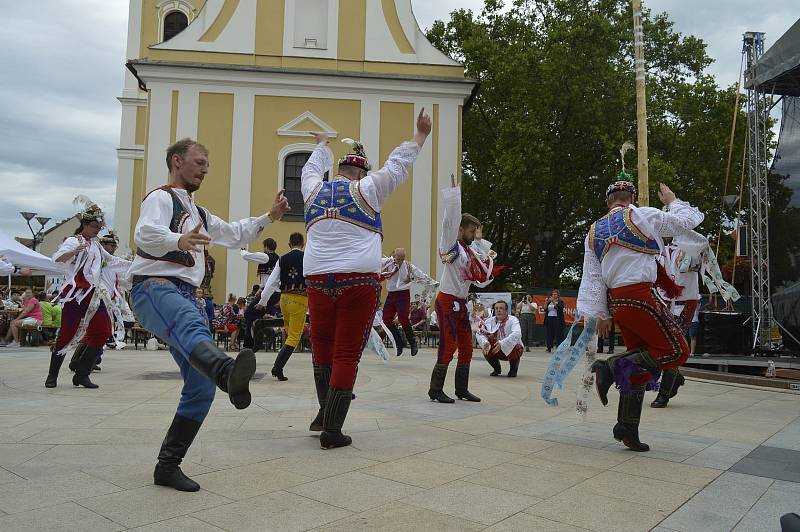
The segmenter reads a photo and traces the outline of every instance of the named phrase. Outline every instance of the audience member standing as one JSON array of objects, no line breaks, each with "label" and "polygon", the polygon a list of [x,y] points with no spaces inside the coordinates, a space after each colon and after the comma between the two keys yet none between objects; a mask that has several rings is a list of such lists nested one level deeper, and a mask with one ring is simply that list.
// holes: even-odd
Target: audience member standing
[{"label": "audience member standing", "polygon": [[564,335],[565,320],[564,313],[564,303],[560,298],[560,294],[558,290],[554,289],[545,304],[543,310],[546,335],[546,340],[547,352],[551,352],[554,345],[558,345],[563,341]]},{"label": "audience member standing", "polygon": [[517,316],[520,323],[522,335],[522,342],[526,352],[530,352],[530,347],[533,342],[534,328],[536,321],[536,313],[538,310],[538,305],[530,295],[526,295],[517,305]]}]

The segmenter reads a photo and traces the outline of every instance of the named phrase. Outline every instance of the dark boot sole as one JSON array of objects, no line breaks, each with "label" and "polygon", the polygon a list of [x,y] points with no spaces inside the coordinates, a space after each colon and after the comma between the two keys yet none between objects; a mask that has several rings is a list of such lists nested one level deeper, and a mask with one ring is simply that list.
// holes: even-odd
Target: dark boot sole
[{"label": "dark boot sole", "polygon": [[634,441],[630,436],[617,426],[614,426],[613,433],[614,439],[622,443],[629,449],[635,452],[646,452],[650,450],[649,446],[639,441],[639,442]]},{"label": "dark boot sole", "polygon": [[82,386],[88,389],[96,389],[100,386],[93,383],[87,378],[86,380],[76,381],[73,378],[73,385],[74,387],[78,387]]},{"label": "dark boot sole", "polygon": [[661,402],[657,400],[655,400],[651,403],[650,407],[653,408],[666,408],[668,405],[668,400],[666,401]]},{"label": "dark boot sole", "polygon": [[236,358],[228,380],[228,392],[231,403],[238,409],[245,409],[251,404],[251,394],[249,390],[249,384],[256,370],[256,361],[255,354],[250,350],[243,350]]},{"label": "dark boot sole", "polygon": [[325,450],[336,448],[345,447],[352,444],[352,437],[341,434],[322,432],[320,436],[320,447]]},{"label": "dark boot sole", "polygon": [[444,404],[450,404],[455,403],[455,400],[444,394],[438,395],[433,394],[429,392],[429,397],[432,402],[438,402]]},{"label": "dark boot sole", "polygon": [[57,383],[55,382],[45,382],[44,386],[47,388],[55,388],[57,387]]},{"label": "dark boot sole", "polygon": [[456,397],[460,400],[464,400],[470,402],[481,402],[480,398],[471,394],[467,395],[468,394],[460,394],[456,391]]},{"label": "dark boot sole", "polygon": [[170,487],[178,491],[187,492],[196,492],[200,490],[199,484],[198,484],[181,473],[180,475],[175,475],[179,478],[161,478],[154,475],[154,484],[159,486]]}]

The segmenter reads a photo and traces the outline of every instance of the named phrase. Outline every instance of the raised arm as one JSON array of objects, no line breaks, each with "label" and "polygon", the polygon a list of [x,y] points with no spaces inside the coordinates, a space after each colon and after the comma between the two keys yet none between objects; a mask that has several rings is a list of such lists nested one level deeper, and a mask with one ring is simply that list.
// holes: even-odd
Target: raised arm
[{"label": "raised arm", "polygon": [[454,251],[458,238],[458,234],[462,216],[461,207],[461,191],[459,186],[442,189],[442,202],[444,209],[442,228],[442,232],[439,245],[439,252],[444,261],[444,256]]},{"label": "raised arm", "polygon": [[54,262],[63,263],[69,262],[69,261],[82,252],[88,247],[88,242],[80,236],[73,236],[64,240],[52,257]]},{"label": "raised arm", "polygon": [[434,279],[427,275],[422,269],[410,263],[409,264],[411,267],[412,276],[414,282],[421,284],[431,286],[436,285],[439,283]]},{"label": "raised arm", "polygon": [[657,210],[654,214],[655,219],[653,222],[654,229],[661,236],[677,236],[685,233],[697,227],[704,219],[704,214],[687,202],[677,199],[672,191],[665,184],[660,184],[659,197],[667,207],[668,212]]},{"label": "raised arm", "polygon": [[125,274],[133,262],[108,253],[103,247],[98,245],[102,257],[105,262],[104,268],[106,268],[119,274]]},{"label": "raised arm", "polygon": [[269,300],[272,296],[280,287],[280,262],[277,262],[261,289],[261,296],[257,307],[266,307]]},{"label": "raised arm", "polygon": [[250,252],[245,249],[240,250],[240,254],[243,260],[259,264],[264,264],[268,263],[270,258],[268,254],[261,252]]},{"label": "raised arm", "polygon": [[289,210],[288,202],[282,189],[276,196],[272,207],[269,212],[258,217],[249,217],[236,222],[227,222],[212,214],[207,212],[208,231],[212,244],[219,245],[229,248],[240,248],[256,238],[270,222],[277,221]]},{"label": "raised arm", "polygon": [[393,150],[383,167],[365,178],[371,180],[375,188],[378,203],[376,207],[380,209],[391,193],[405,181],[412,166],[432,129],[432,120],[423,107],[418,115],[416,125],[416,132],[413,140],[405,142]]},{"label": "raised arm", "polygon": [[309,197],[322,181],[326,172],[332,169],[333,165],[333,155],[328,145],[328,140],[327,135],[319,133],[314,134],[317,145],[306,163],[303,167],[301,174],[301,190],[304,200],[308,200]]},{"label": "raised arm", "polygon": [[585,250],[584,257],[583,272],[577,300],[577,312],[584,316],[592,316],[604,320],[610,317],[607,304],[607,288],[603,280],[602,275],[601,264],[594,252],[589,245],[588,235],[585,241]]}]

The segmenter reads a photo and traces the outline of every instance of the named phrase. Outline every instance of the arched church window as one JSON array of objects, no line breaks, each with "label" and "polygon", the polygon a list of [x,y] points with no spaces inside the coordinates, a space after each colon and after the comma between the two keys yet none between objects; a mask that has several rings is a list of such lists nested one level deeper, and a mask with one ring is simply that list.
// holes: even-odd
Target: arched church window
[{"label": "arched church window", "polygon": [[[300,220],[304,219],[304,202],[301,189],[301,176],[303,167],[311,156],[311,152],[293,152],[284,158],[283,167],[283,187],[285,190],[285,195],[289,203],[290,211],[283,218],[287,220]],[[329,175],[326,171],[324,179],[328,179]]]},{"label": "arched church window", "polygon": [[164,16],[163,33],[163,41],[167,41],[185,29],[189,25],[188,17],[182,11],[173,11]]}]

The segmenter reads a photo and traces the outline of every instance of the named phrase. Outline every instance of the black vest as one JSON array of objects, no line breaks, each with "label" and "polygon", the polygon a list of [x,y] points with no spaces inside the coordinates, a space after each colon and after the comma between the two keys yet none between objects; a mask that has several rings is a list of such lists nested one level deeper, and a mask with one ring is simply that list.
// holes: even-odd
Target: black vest
[{"label": "black vest", "polygon": [[280,258],[280,288],[281,292],[303,292],[307,289],[303,272],[303,262],[304,252],[298,249],[294,249]]},{"label": "black vest", "polygon": [[[165,185],[154,190],[162,190],[168,192],[172,198],[173,206],[172,217],[169,226],[170,231],[174,233],[181,233],[181,227],[190,216],[178,197],[169,185]],[[137,247],[136,254],[147,259],[165,261],[189,267],[193,267],[196,264],[192,253],[180,250],[171,251],[164,255],[159,257],[151,255]],[[198,206],[198,211],[204,227],[208,231],[207,214],[203,208]]]},{"label": "black vest", "polygon": [[257,269],[257,274],[260,276],[269,276],[272,272],[275,266],[279,259],[279,257],[276,253],[272,252],[268,252],[269,260],[265,263],[258,264]]}]

